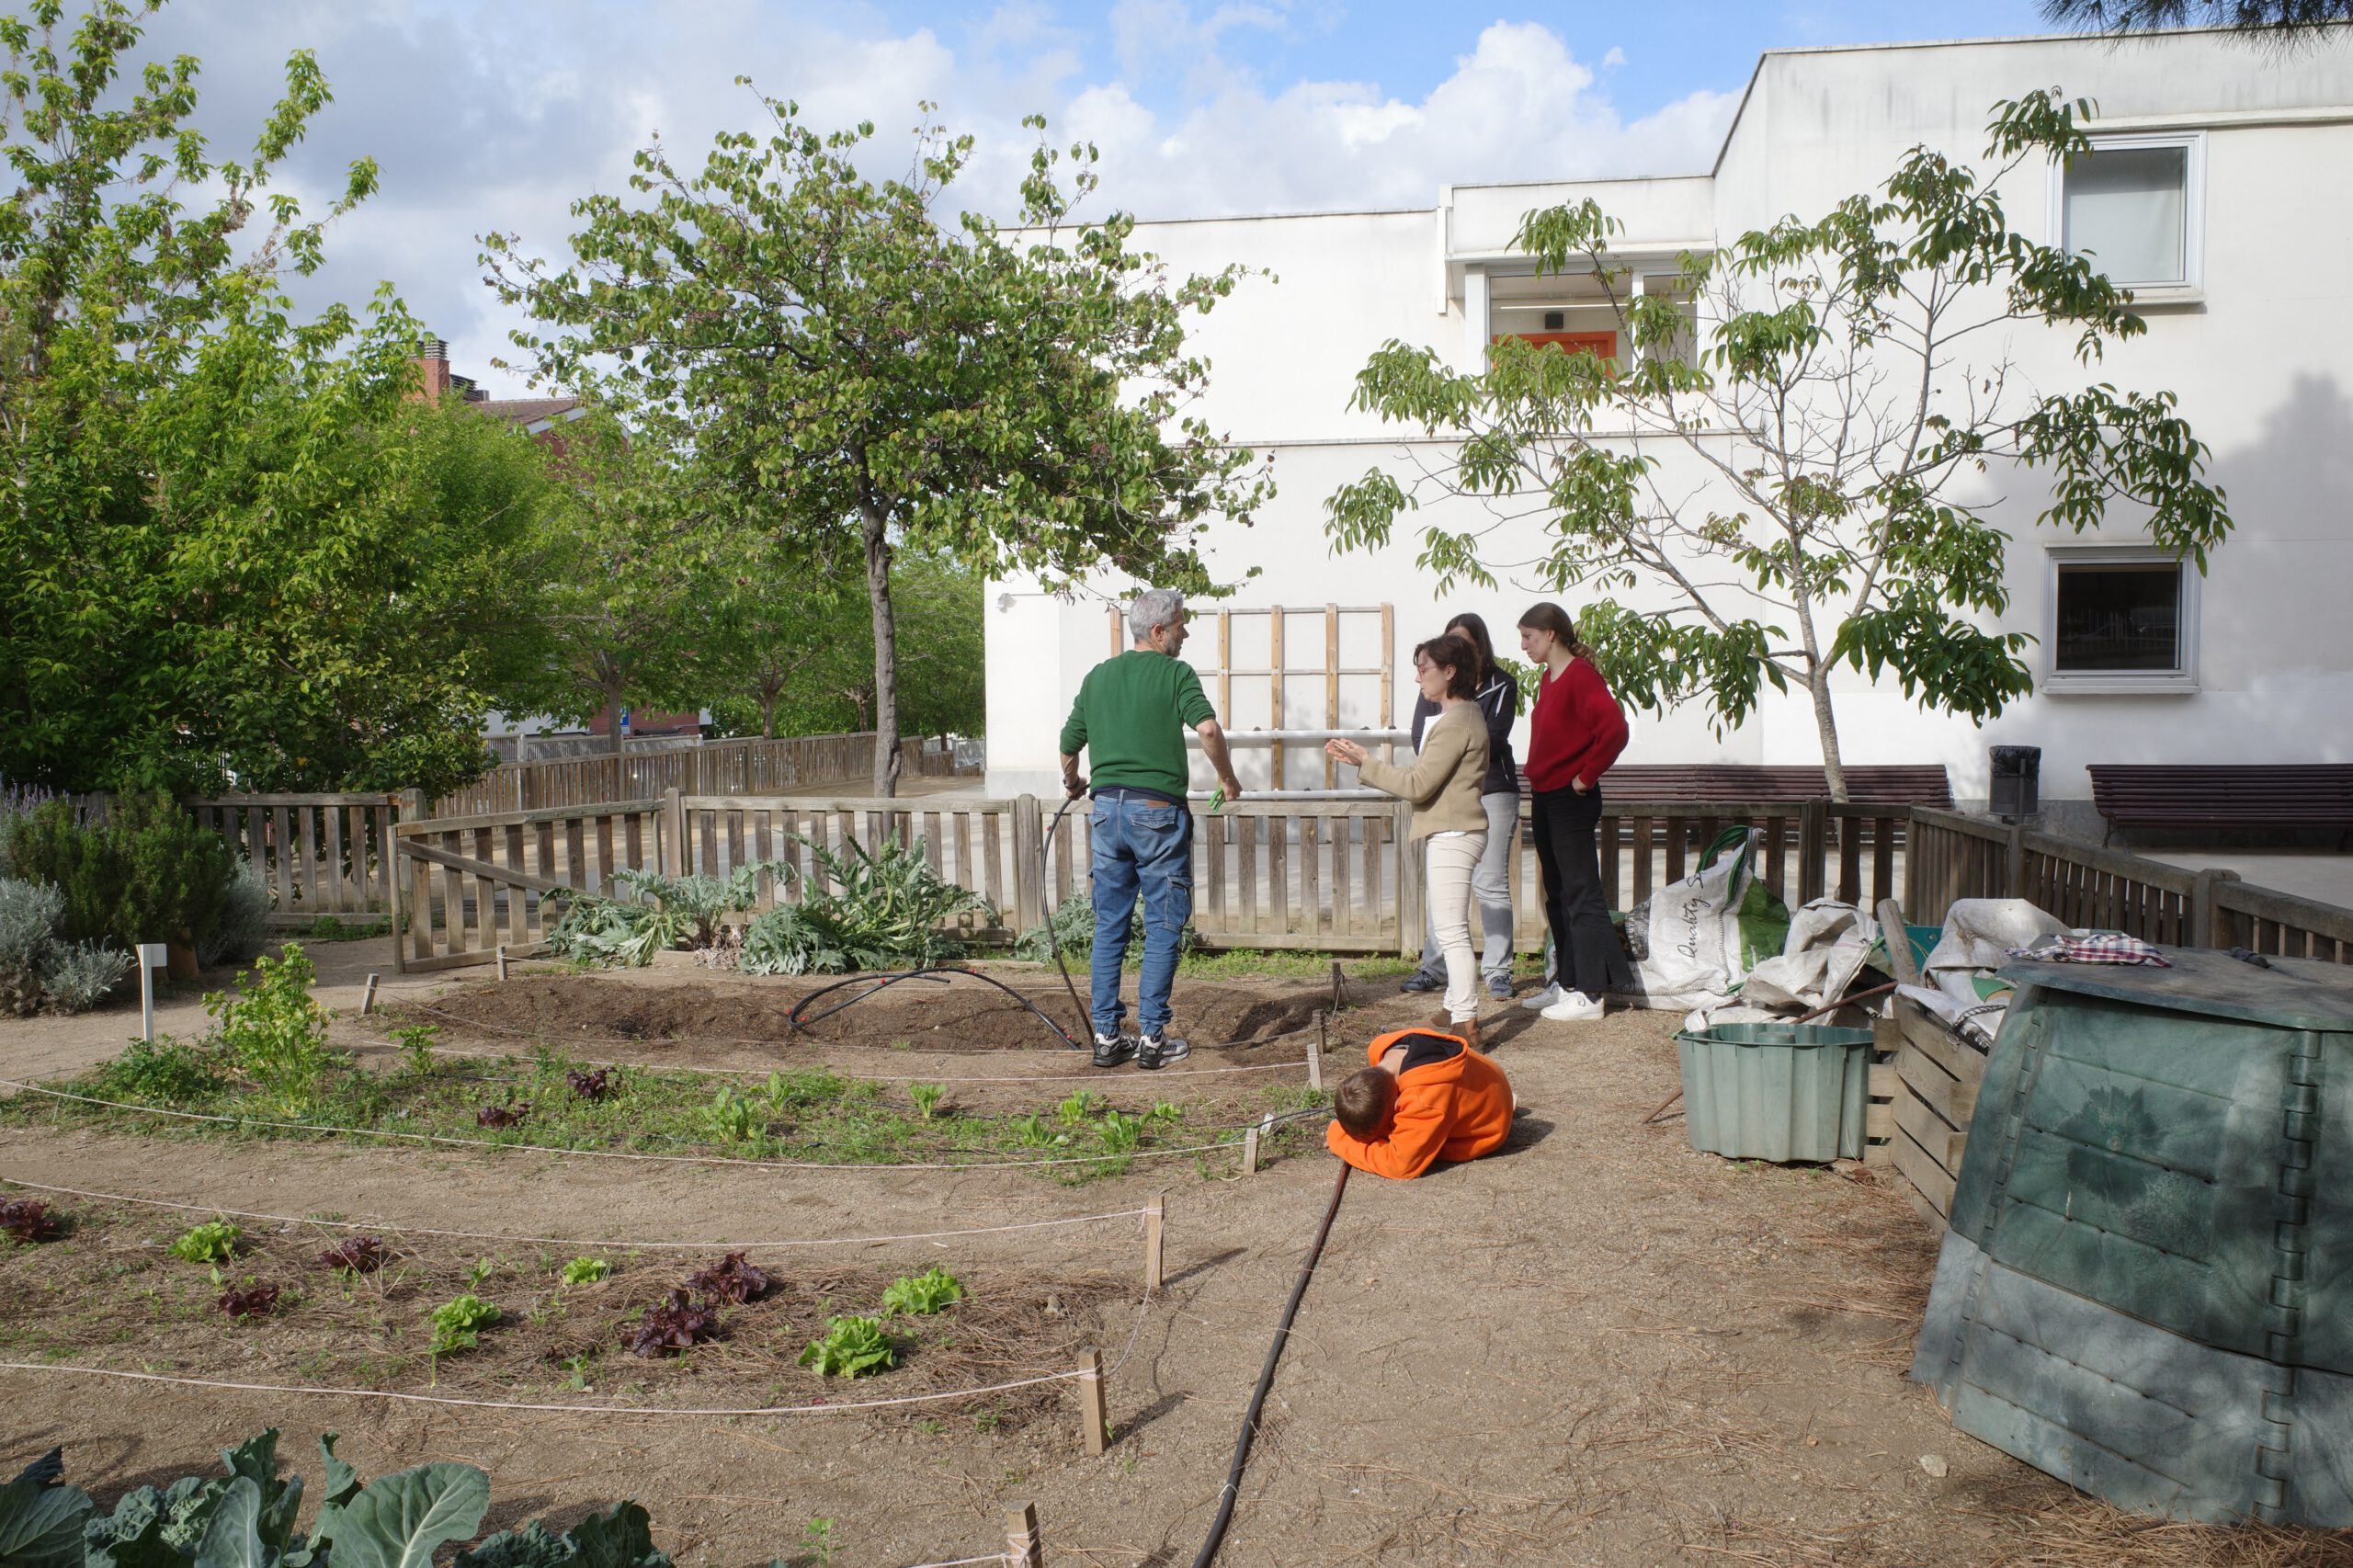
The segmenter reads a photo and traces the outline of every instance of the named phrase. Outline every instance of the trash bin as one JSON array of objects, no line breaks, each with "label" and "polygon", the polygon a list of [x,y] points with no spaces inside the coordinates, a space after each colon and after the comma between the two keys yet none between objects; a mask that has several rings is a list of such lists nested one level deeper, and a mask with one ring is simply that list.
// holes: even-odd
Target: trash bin
[{"label": "trash bin", "polygon": [[2025,745],[1995,745],[1988,748],[1991,761],[1989,811],[1994,814],[2009,820],[2032,816],[2038,811],[2040,747]]},{"label": "trash bin", "polygon": [[1677,1034],[1686,1106],[1687,1136],[1693,1149],[1731,1157],[1784,1163],[1862,1157],[1865,1143],[1870,1060],[1874,1036],[1870,1029],[1758,1023],[1720,1025]]}]

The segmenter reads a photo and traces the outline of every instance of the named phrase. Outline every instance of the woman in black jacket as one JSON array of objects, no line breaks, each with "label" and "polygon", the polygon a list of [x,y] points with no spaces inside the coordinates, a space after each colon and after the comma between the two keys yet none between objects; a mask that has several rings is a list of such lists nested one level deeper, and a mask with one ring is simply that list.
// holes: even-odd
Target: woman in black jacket
[{"label": "woman in black jacket", "polygon": [[[1515,862],[1519,810],[1518,778],[1510,736],[1518,713],[1519,694],[1514,677],[1497,665],[1488,630],[1480,615],[1465,612],[1449,619],[1445,630],[1464,634],[1477,650],[1481,661],[1473,695],[1487,724],[1489,767],[1480,791],[1488,824],[1486,847],[1472,875],[1472,889],[1483,937],[1481,968],[1491,996],[1501,999],[1512,995],[1514,923],[1510,871]],[[1442,991],[1447,982],[1434,931],[1427,931],[1419,969],[1401,988],[1413,993]],[[1418,699],[1411,722],[1414,744],[1418,751],[1425,727],[1438,712],[1437,705],[1425,698]]]}]

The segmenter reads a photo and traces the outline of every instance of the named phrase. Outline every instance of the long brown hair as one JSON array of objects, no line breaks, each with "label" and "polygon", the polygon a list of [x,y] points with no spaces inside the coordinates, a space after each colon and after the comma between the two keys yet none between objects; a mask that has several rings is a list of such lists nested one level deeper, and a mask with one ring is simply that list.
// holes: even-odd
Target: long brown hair
[{"label": "long brown hair", "polygon": [[1447,624],[1447,631],[1461,633],[1471,642],[1478,656],[1476,684],[1483,688],[1496,674],[1498,667],[1491,637],[1483,619],[1473,611],[1456,614]]},{"label": "long brown hair", "polygon": [[1591,649],[1578,639],[1574,622],[1566,610],[1557,603],[1545,600],[1531,607],[1518,619],[1518,625],[1524,629],[1540,629],[1551,632],[1575,656],[1591,658]]},{"label": "long brown hair", "polygon": [[1476,695],[1478,650],[1471,639],[1459,631],[1449,631],[1415,647],[1414,655],[1416,664],[1426,656],[1435,666],[1450,672],[1446,695],[1460,699],[1469,699]]}]

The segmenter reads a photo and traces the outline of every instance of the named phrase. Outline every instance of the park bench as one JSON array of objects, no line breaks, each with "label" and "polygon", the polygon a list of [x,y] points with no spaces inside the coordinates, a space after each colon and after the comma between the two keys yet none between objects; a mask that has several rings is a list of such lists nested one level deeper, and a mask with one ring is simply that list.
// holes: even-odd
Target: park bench
[{"label": "park bench", "polygon": [[[1631,802],[1748,802],[1809,800],[1828,796],[1825,771],[1821,766],[1761,766],[1729,764],[1626,764],[1612,767],[1604,778],[1605,794],[1614,801]],[[1949,809],[1954,804],[1945,767],[1933,765],[1849,765],[1845,770],[1851,804],[1905,806],[1916,804]],[[1530,791],[1524,773],[1520,784],[1524,797]]]},{"label": "park bench", "polygon": [[2339,848],[2353,831],[2353,764],[2248,764],[2245,765],[2089,765],[2096,810],[2109,823],[2104,843],[2120,828],[2240,828],[2256,826],[2334,827],[2340,830]]}]

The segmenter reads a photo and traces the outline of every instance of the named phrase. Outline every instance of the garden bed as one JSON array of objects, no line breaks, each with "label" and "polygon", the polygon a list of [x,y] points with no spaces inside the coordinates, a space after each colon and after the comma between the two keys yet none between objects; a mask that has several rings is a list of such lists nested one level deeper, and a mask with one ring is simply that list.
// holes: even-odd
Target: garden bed
[{"label": "garden bed", "polygon": [[[1054,1274],[1015,1267],[959,1267],[961,1298],[928,1314],[882,1315],[893,1280],[924,1268],[813,1259],[806,1253],[750,1254],[767,1283],[745,1302],[713,1298],[688,1282],[722,1256],[603,1248],[581,1255],[609,1272],[567,1284],[568,1252],[369,1233],[379,1252],[365,1272],[333,1267],[322,1254],[354,1243],[359,1233],[329,1225],[251,1223],[226,1261],[186,1261],[167,1249],[204,1215],[73,1200],[63,1238],[30,1245],[0,1239],[0,1356],[175,1375],[488,1400],[654,1408],[787,1406],[954,1392],[1072,1369],[1084,1350],[1123,1344],[1134,1326],[1136,1282],[1098,1271]],[[822,1377],[800,1359],[836,1316],[877,1317],[897,1364],[860,1377]],[[1067,1426],[1068,1391],[1045,1383],[972,1398],[892,1408],[892,1418],[978,1417],[982,1430],[1014,1427],[1060,1402]],[[624,1340],[676,1288],[711,1310],[712,1335],[675,1353],[633,1355]],[[434,1310],[465,1297],[494,1307],[497,1320],[472,1332],[472,1345],[435,1354]],[[252,1302],[274,1289],[266,1311],[234,1317],[220,1303],[230,1290]]]}]

